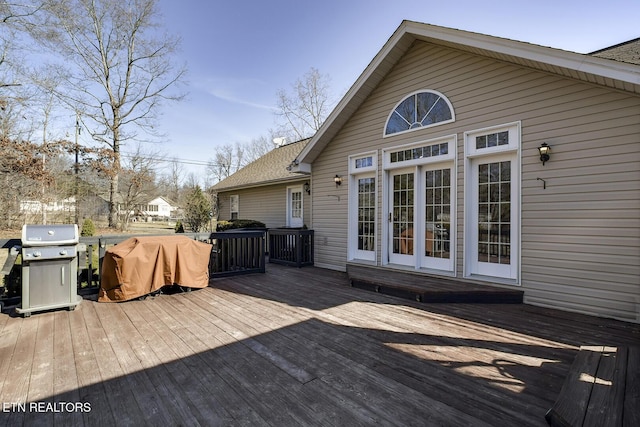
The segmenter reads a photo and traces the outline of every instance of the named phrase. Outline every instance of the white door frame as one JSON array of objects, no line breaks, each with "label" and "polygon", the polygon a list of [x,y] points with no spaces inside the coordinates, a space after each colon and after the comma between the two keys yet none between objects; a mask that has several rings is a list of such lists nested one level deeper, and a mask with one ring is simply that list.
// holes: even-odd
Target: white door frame
[{"label": "white door frame", "polygon": [[[521,153],[520,149],[521,131],[520,121],[507,124],[473,131],[465,132],[465,193],[464,198],[465,204],[464,211],[465,221],[463,249],[464,271],[464,276],[484,280],[493,280],[508,284],[520,285],[521,246]],[[505,161],[511,161],[510,176],[510,257],[509,264],[503,264],[478,261],[478,243],[479,229],[478,204],[479,200],[478,187],[478,165]],[[476,140],[478,136],[499,134],[497,133],[508,133],[508,143],[504,145],[482,147],[478,148]]]},{"label": "white door frame", "polygon": [[[304,223],[304,218],[303,189],[302,185],[298,185],[294,186],[288,186],[286,196],[286,227],[303,227]],[[300,205],[298,217],[293,217],[293,213],[294,214],[292,205],[293,201],[293,194],[298,194],[299,193],[300,197],[299,201]]]},{"label": "white door frame", "polygon": [[[382,221],[382,265],[394,264],[411,268],[426,270],[438,274],[450,275],[455,274],[455,251],[456,243],[455,210],[457,170],[457,135],[441,137],[401,146],[393,147],[383,150]],[[445,260],[425,256],[425,239],[417,236],[425,236],[425,224],[426,216],[425,211],[426,199],[424,178],[427,170],[441,169],[442,168],[451,168],[451,192],[450,211],[451,219],[451,245],[450,258]],[[393,254],[393,175],[409,173],[414,173],[413,238],[413,254]]]},{"label": "white door frame", "polygon": [[[416,253],[420,253],[421,249],[421,239],[414,238],[420,235],[420,222],[417,221],[418,210],[418,206],[416,194],[417,190],[418,172],[416,167],[388,171],[387,178],[388,198],[386,202],[386,206],[387,218],[386,218],[388,259],[390,264],[395,264],[407,266],[416,267]],[[394,223],[402,219],[394,215],[394,177],[400,175],[407,175],[412,173],[411,188],[410,192],[414,195],[411,201],[413,205],[410,211],[406,211],[405,215],[410,215],[411,221],[407,217],[404,221],[408,224],[412,223],[412,227],[404,230],[403,233],[407,233],[407,237],[398,237],[399,252],[394,254]]]},{"label": "white door frame", "polygon": [[[456,206],[457,188],[456,184],[457,178],[455,163],[451,162],[442,163],[428,164],[421,167],[419,172],[420,174],[418,179],[421,183],[418,188],[422,195],[419,199],[421,205],[419,211],[419,218],[422,228],[420,236],[424,236],[421,240],[423,246],[420,253],[420,268],[442,272],[454,273],[455,269],[456,235]],[[445,170],[449,169],[449,230],[447,236],[445,228],[434,228],[432,236],[433,240],[426,242],[427,213],[425,207],[427,201],[426,190],[426,176],[429,171]],[[445,242],[449,243],[448,258],[432,256],[426,256],[427,245],[431,243],[432,249],[438,249],[443,254]],[[440,218],[435,218],[436,222]]]}]

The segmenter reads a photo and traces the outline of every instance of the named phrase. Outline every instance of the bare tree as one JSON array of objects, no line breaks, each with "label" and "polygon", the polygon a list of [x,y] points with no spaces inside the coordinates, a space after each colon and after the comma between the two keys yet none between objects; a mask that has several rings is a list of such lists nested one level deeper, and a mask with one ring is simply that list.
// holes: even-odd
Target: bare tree
[{"label": "bare tree", "polygon": [[283,121],[278,130],[281,136],[289,138],[293,141],[301,140],[311,136],[318,130],[330,112],[333,102],[331,101],[329,87],[330,79],[328,75],[323,75],[316,68],[311,68],[303,77],[294,83],[292,94],[282,89],[277,92],[279,115]]},{"label": "bare tree", "polygon": [[152,133],[159,104],[166,100],[179,100],[181,95],[170,91],[183,79],[185,68],[175,68],[172,58],[179,44],[179,40],[161,32],[159,27],[156,0],[47,0],[41,22],[32,28],[36,39],[63,58],[65,64],[57,67],[58,76],[63,83],[56,95],[72,109],[82,112],[83,121],[95,140],[104,144],[111,153],[108,165],[110,169],[109,204],[109,227],[116,227],[116,204],[114,198],[118,191],[121,162],[121,146],[125,141],[139,138],[134,129],[141,129]]},{"label": "bare tree", "polygon": [[252,162],[258,159],[264,155],[268,152],[273,148],[273,144],[272,139],[265,136],[261,136],[261,137],[254,139],[244,147],[244,156],[243,158],[244,162],[243,166]]},{"label": "bare tree", "polygon": [[256,160],[264,155],[274,147],[271,140],[264,136],[252,140],[251,142],[244,144],[239,143],[223,145],[217,149],[214,158],[209,161],[207,168],[207,177],[212,177],[214,182],[210,183],[207,179],[205,188],[228,177],[241,168]]},{"label": "bare tree", "polygon": [[121,171],[121,183],[119,192],[122,208],[120,214],[120,230],[127,230],[132,216],[136,214],[136,210],[139,210],[140,205],[144,205],[150,194],[155,192],[155,169],[157,155],[153,154],[144,154],[139,145],[134,154],[129,157],[127,164]]},{"label": "bare tree", "polygon": [[183,181],[185,174],[183,165],[176,160],[174,160],[169,162],[169,171],[159,178],[158,184],[161,189],[162,193],[167,195],[173,202],[180,202],[180,196],[181,182]]},{"label": "bare tree", "polygon": [[208,174],[214,177],[216,181],[220,181],[230,176],[243,166],[244,156],[244,147],[238,143],[233,144],[227,144],[218,148],[213,159],[209,161],[207,168],[208,170]]},{"label": "bare tree", "polygon": [[21,53],[18,35],[22,26],[23,19],[32,14],[35,9],[18,4],[13,4],[6,2],[0,2],[0,136],[12,139],[23,139],[26,135],[19,135],[24,121],[25,100],[23,82],[21,81],[23,57]]}]

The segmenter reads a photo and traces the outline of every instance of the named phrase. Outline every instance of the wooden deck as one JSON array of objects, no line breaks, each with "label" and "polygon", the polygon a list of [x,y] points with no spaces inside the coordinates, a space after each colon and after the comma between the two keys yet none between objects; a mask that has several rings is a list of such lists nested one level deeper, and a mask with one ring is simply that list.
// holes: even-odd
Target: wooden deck
[{"label": "wooden deck", "polygon": [[365,425],[493,425],[546,426],[545,415],[557,397],[567,373],[581,345],[612,346],[637,343],[640,339],[640,325],[596,318],[518,304],[427,304],[350,288],[346,274],[311,267],[300,269],[269,264],[266,273],[213,280],[209,288],[186,293],[159,296],[118,304],[97,303],[94,298],[85,299],[75,311],[38,312],[26,319],[5,312],[0,315],[0,425],[151,425],[342,426]]}]

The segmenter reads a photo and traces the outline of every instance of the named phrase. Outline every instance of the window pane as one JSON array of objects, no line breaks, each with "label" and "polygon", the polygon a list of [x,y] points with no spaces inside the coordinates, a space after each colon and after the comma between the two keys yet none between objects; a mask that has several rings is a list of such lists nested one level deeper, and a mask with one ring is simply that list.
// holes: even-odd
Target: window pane
[{"label": "window pane", "polygon": [[450,190],[449,183],[450,169],[439,169],[425,172],[425,256],[446,259],[450,258],[450,202],[449,198]]},{"label": "window pane", "polygon": [[375,178],[358,178],[358,236],[357,240],[358,244],[358,250],[369,251],[373,251],[375,242]]},{"label": "window pane", "polygon": [[504,131],[499,133],[498,134],[498,145],[508,145],[509,141],[509,135],[508,131]]},{"label": "window pane", "polygon": [[430,91],[426,91],[417,94],[411,95],[404,99],[396,108],[389,118],[385,130],[387,135],[434,124],[445,121],[451,120],[453,116],[448,104],[440,95]]},{"label": "window pane", "polygon": [[510,176],[511,162],[506,162],[498,162],[479,165],[478,174],[478,191],[479,195],[478,204],[478,261],[491,263],[510,264],[510,197],[511,189]]},{"label": "window pane", "polygon": [[394,195],[393,217],[392,222],[393,236],[393,252],[403,254],[413,254],[413,188],[414,173],[394,175],[394,185],[392,190]]}]

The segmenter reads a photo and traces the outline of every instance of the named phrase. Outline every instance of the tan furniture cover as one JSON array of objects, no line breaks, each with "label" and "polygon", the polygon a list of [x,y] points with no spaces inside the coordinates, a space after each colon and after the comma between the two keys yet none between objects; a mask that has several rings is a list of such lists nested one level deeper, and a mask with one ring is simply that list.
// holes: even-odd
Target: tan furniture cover
[{"label": "tan furniture cover", "polygon": [[196,241],[185,236],[168,236],[132,237],[114,246],[106,251],[103,262],[98,302],[114,302],[125,301],[143,296],[158,290],[166,285],[177,285],[194,288],[202,288],[208,286],[209,274],[209,262],[212,245]]}]

